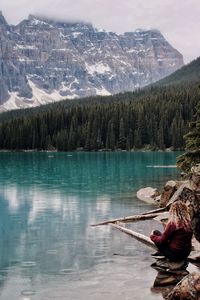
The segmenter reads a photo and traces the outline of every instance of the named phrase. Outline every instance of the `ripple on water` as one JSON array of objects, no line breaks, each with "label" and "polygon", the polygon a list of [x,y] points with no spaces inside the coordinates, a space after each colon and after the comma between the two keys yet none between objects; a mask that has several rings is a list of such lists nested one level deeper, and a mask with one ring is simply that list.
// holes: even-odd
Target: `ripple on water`
[{"label": "ripple on water", "polygon": [[110,263],[114,263],[116,261],[114,259],[108,258],[103,258],[105,259],[101,259],[97,262],[100,264]]},{"label": "ripple on water", "polygon": [[23,262],[22,263],[22,267],[27,268],[36,266],[36,262],[34,261],[25,261]]},{"label": "ripple on water", "polygon": [[4,281],[6,278],[6,276],[2,274],[0,274],[0,281]]},{"label": "ripple on water", "polygon": [[47,250],[47,252],[46,253],[50,255],[55,255],[59,252],[56,250]]},{"label": "ripple on water", "polygon": [[75,270],[73,269],[61,269],[58,273],[60,274],[58,275],[63,275],[74,274],[75,272]]},{"label": "ripple on water", "polygon": [[21,261],[17,259],[10,259],[9,261],[11,265],[16,265],[21,263]]},{"label": "ripple on water", "polygon": [[22,290],[21,293],[22,296],[31,296],[36,294],[36,291],[32,290]]}]

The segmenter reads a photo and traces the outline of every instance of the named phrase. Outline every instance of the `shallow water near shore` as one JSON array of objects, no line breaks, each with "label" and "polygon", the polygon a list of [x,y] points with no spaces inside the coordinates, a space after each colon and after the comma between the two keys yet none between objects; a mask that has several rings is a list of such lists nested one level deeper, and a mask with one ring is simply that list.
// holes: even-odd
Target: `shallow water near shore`
[{"label": "shallow water near shore", "polygon": [[[166,181],[178,177],[178,172],[174,166],[176,161],[177,152],[168,153],[164,152],[78,153],[7,153],[0,153],[0,300],[17,299],[30,300],[71,299],[75,300],[132,299],[162,299],[161,294],[152,293],[151,289],[157,272],[149,266],[154,261],[149,255],[153,252],[145,246],[108,226],[90,227],[90,224],[107,219],[141,213],[152,208],[136,198],[136,191],[142,187],[149,186],[161,188]],[[135,230],[148,235],[157,224],[154,220],[126,225]]]}]

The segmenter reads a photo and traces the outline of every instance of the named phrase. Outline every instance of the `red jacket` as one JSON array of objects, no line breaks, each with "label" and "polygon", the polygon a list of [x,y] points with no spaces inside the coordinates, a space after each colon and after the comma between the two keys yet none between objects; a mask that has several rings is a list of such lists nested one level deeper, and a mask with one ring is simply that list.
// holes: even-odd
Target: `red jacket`
[{"label": "red jacket", "polygon": [[166,227],[164,231],[161,235],[152,234],[150,237],[153,242],[158,245],[163,246],[167,245],[172,251],[177,253],[181,251],[187,251],[191,249],[191,244],[192,236],[193,234],[192,229],[185,230],[184,227],[176,228],[175,224],[171,223],[169,223]]}]

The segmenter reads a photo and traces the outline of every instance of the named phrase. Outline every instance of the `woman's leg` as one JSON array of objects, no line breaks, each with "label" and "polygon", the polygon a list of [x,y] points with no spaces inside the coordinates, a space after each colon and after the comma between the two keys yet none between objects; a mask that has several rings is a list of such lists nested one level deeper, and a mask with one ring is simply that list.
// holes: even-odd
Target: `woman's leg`
[{"label": "woman's leg", "polygon": [[171,261],[176,262],[181,261],[187,259],[187,258],[189,254],[189,252],[185,253],[177,253],[177,254],[172,251],[167,245],[163,246],[159,245],[156,244],[157,247],[160,253],[162,254]]}]

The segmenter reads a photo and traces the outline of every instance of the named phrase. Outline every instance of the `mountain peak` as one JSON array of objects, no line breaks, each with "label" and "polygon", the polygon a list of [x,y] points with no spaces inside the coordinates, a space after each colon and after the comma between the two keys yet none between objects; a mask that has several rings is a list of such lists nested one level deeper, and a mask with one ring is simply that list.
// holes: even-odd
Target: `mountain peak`
[{"label": "mountain peak", "polygon": [[2,11],[0,11],[0,25],[8,25],[6,20],[3,15]]},{"label": "mountain peak", "polygon": [[[0,90],[0,104],[5,103],[4,109],[41,105],[49,102],[68,98],[69,99],[94,95],[105,95],[134,90],[156,81],[172,73],[183,65],[182,55],[171,46],[164,38],[154,31],[143,29],[127,34],[119,34],[96,29],[92,24],[78,20],[56,20],[56,18],[47,17],[30,14],[28,18],[16,26],[2,25],[4,44],[2,57],[10,57],[2,60],[4,73],[0,75],[0,81],[5,84]],[[1,14],[0,21],[5,24],[5,19]]]},{"label": "mountain peak", "polygon": [[31,25],[42,26],[42,25],[49,26],[54,22],[46,18],[41,16],[38,16],[31,14],[28,16],[28,21]]},{"label": "mountain peak", "polygon": [[43,18],[42,17],[31,14],[29,14],[28,19],[28,21],[43,21]]}]

